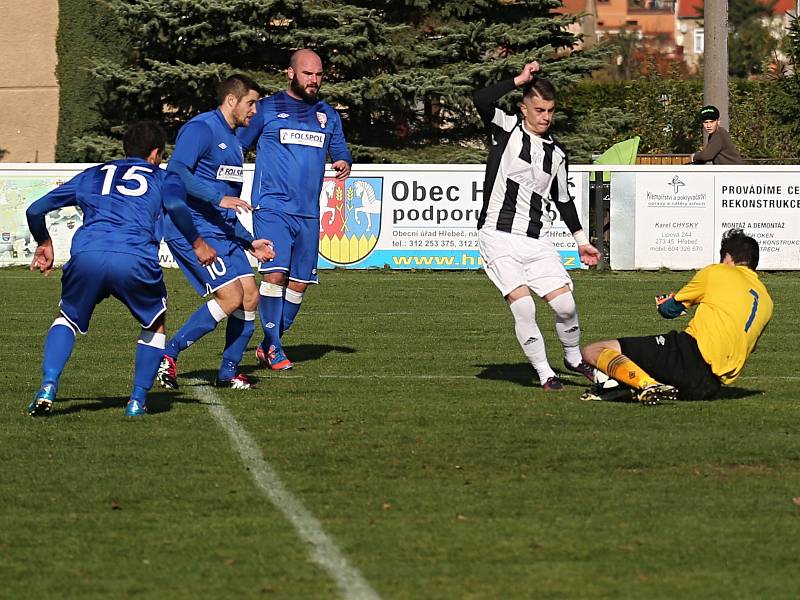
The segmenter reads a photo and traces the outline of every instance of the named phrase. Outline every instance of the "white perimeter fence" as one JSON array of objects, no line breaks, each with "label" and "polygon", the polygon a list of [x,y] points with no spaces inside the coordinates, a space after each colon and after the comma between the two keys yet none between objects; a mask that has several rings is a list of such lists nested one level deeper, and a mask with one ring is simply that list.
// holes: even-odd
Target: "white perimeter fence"
[{"label": "white perimeter fence", "polygon": [[[760,270],[800,270],[800,166],[692,166],[658,165],[613,166],[575,165],[570,170],[570,183],[581,220],[599,247],[605,250],[612,270],[655,269],[695,269],[719,260],[718,249],[723,231],[738,226],[759,241],[761,252]],[[482,201],[484,165],[355,165],[348,180],[339,183],[327,172],[320,196],[320,268],[471,269],[480,268],[476,224]],[[90,165],[82,164],[0,164],[0,266],[29,265],[35,245],[27,229],[25,210],[30,203]],[[68,260],[71,237],[81,222],[81,212],[73,207],[52,212],[47,219],[59,264]],[[566,227],[559,220],[548,235],[568,268],[579,268],[577,249]],[[249,199],[254,166],[245,165],[244,199]],[[162,265],[175,266],[166,247],[162,245]],[[596,171],[598,180],[607,172],[608,183],[590,183]],[[243,223],[250,228],[249,217]]]}]

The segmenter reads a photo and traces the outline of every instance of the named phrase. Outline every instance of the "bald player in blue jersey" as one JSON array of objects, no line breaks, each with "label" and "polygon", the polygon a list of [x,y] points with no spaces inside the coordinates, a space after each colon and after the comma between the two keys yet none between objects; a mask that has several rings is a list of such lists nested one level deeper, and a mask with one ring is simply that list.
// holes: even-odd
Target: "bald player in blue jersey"
[{"label": "bald player in blue jersey", "polygon": [[289,82],[286,90],[261,100],[258,109],[249,126],[238,131],[237,135],[246,149],[258,144],[251,201],[254,209],[253,220],[256,235],[270,237],[275,245],[275,260],[260,263],[259,271],[262,275],[259,306],[264,337],[256,352],[259,363],[273,370],[284,370],[293,366],[281,347],[281,336],[292,324],[300,308],[307,286],[318,282],[317,269],[320,225],[319,197],[324,175],[326,157],[330,155],[337,179],[345,180],[350,172],[352,157],[345,140],[340,116],[331,106],[317,97],[323,76],[322,61],[312,50],[303,49],[293,53],[287,73]]},{"label": "bald player in blue jersey", "polygon": [[212,299],[195,311],[167,344],[157,375],[160,385],[172,389],[177,389],[177,358],[181,352],[215,329],[220,321],[227,318],[225,345],[214,386],[249,390],[253,385],[245,374],[238,372],[238,367],[254,331],[256,310],[259,296],[254,274],[245,251],[249,251],[260,261],[266,262],[274,256],[270,240],[254,239],[237,218],[237,212],[250,211],[250,204],[240,199],[243,177],[243,157],[240,143],[235,135],[235,129],[248,124],[256,111],[256,103],[260,96],[257,84],[247,76],[237,74],[229,77],[219,85],[216,109],[194,117],[181,128],[167,170],[176,173],[187,187],[187,203],[195,226],[217,253],[216,261],[210,266],[200,265],[177,227],[167,219],[164,228],[164,238],[177,263],[200,296],[214,295]]},{"label": "bald player in blue jersey", "polygon": [[48,275],[52,270],[54,254],[45,219],[47,213],[66,206],[79,206],[83,213],[83,224],[75,233],[71,245],[70,258],[63,268],[60,312],[47,334],[42,366],[43,376],[42,384],[28,408],[29,415],[38,416],[49,414],[56,397],[59,380],[74,347],[77,331],[86,335],[95,306],[111,295],[123,302],[142,327],[136,350],[133,389],[125,410],[127,416],[145,415],[147,394],[153,383],[165,343],[165,318],[167,294],[158,257],[158,225],[165,210],[190,245],[197,260],[208,266],[217,258],[214,249],[207,245],[194,226],[185,204],[185,187],[178,177],[159,168],[165,145],[165,134],[157,124],[145,121],[130,125],[122,142],[127,159],[112,161],[86,170],[33,203],[26,212],[29,228],[38,245],[30,267]]}]

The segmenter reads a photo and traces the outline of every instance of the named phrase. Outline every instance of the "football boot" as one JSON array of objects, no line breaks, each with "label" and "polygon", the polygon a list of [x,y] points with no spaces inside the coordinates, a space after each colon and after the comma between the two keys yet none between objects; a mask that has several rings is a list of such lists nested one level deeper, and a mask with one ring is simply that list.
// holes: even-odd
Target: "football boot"
[{"label": "football boot", "polygon": [[647,386],[638,392],[636,398],[641,404],[648,405],[654,405],[676,400],[678,396],[678,390],[673,386],[659,383],[655,383]]},{"label": "football boot", "polygon": [[148,412],[144,403],[134,399],[130,399],[126,405],[124,413],[126,417],[137,417],[145,415]]},{"label": "football boot", "polygon": [[230,388],[240,390],[254,389],[256,386],[244,373],[239,373],[229,380],[222,380],[215,377],[214,384],[215,387],[226,388]]},{"label": "football boot", "polygon": [[43,383],[37,392],[34,399],[28,406],[28,413],[32,416],[43,416],[50,413],[56,397],[56,385],[52,383]]},{"label": "football boot", "polygon": [[176,361],[169,356],[164,355],[161,360],[157,373],[156,378],[161,387],[175,390],[179,388],[177,381],[177,366]]},{"label": "football boot", "polygon": [[582,360],[575,366],[570,365],[565,358],[564,365],[568,370],[582,375],[592,383],[596,382],[595,381],[595,369],[589,364]]},{"label": "football boot", "polygon": [[273,345],[269,347],[269,350],[265,352],[262,346],[260,344],[256,350],[256,357],[261,366],[275,371],[291,369],[294,364],[290,361],[281,348],[277,348]]}]

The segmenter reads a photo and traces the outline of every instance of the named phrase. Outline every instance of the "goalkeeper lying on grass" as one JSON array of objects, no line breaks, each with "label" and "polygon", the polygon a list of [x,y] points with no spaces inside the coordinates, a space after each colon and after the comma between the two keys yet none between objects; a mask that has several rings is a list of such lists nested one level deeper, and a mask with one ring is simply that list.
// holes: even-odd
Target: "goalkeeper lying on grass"
[{"label": "goalkeeper lying on grass", "polygon": [[678,399],[710,399],[718,393],[722,384],[730,384],[738,377],[772,315],[773,302],[755,271],[759,258],[758,242],[738,229],[731,229],[723,235],[720,250],[720,263],[704,267],[677,293],[655,298],[659,313],[666,318],[675,318],[685,314],[687,308],[697,305],[696,312],[683,333],[674,331],[657,335],[624,338],[595,342],[582,348],[582,359],[623,386],[613,386],[613,382],[595,384],[581,397],[586,400],[615,399],[624,393],[644,404],[657,404],[663,401]]}]

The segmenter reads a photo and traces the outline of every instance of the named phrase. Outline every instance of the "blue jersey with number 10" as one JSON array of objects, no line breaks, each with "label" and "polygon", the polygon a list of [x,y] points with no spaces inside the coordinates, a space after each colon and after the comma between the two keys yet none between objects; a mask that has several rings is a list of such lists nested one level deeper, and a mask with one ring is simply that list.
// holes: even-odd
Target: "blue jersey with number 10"
[{"label": "blue jersey with number 10", "polygon": [[293,98],[284,91],[259,101],[256,114],[248,127],[237,130],[237,136],[245,148],[251,148],[257,140],[257,152],[251,204],[257,209],[275,210],[298,216],[319,218],[319,196],[323,180],[326,157],[329,152],[333,162],[340,160],[352,163],[352,157],[345,140],[340,117],[336,111],[324,101],[310,103]]},{"label": "blue jersey with number 10", "polygon": [[43,215],[53,210],[68,206],[78,206],[83,214],[83,225],[74,233],[70,254],[74,255],[84,251],[98,251],[130,254],[158,260],[159,238],[157,231],[158,225],[164,213],[164,200],[167,196],[185,198],[185,189],[179,177],[139,158],[132,158],[105,163],[86,170],[39,199],[28,209],[29,215]]},{"label": "blue jersey with number 10", "polygon": [[[173,161],[185,166],[199,187],[195,191],[186,183],[188,189],[187,203],[198,231],[204,238],[233,237],[237,220],[236,210],[222,208],[217,205],[223,196],[241,197],[243,177],[243,156],[240,143],[221,111],[217,109],[196,116],[183,125],[178,134],[174,151],[170,158],[169,170],[173,170]],[[167,218],[164,233],[165,240],[177,239],[183,237]]]}]

